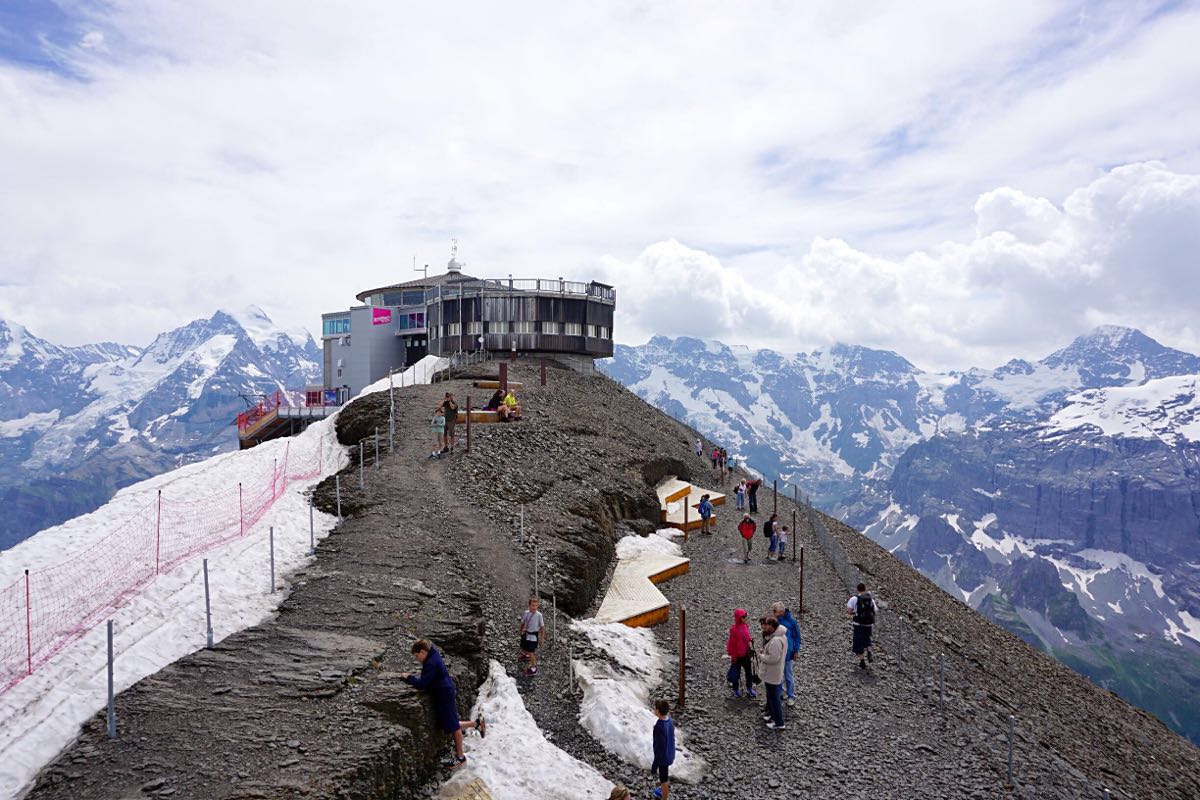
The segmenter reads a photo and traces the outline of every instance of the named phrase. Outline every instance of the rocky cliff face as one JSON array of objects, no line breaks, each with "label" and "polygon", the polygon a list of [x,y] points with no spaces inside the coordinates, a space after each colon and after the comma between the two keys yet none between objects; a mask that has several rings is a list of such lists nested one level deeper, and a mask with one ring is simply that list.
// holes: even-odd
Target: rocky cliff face
[{"label": "rocky cliff face", "polygon": [[[895,354],[840,345],[817,353],[784,354],[733,348],[714,342],[658,338],[639,348],[620,347],[607,371],[646,399],[712,436],[765,475],[790,480],[960,599],[1114,689],[1153,709],[1181,731],[1200,740],[1200,700],[1177,702],[1180,691],[1200,681],[1200,404],[1195,391],[1200,358],[1161,345],[1138,331],[1106,325],[1037,362],[1014,360],[997,369],[938,374],[925,373]],[[1154,687],[1158,671],[1170,676]]]},{"label": "rocky cliff face", "polygon": [[0,495],[6,507],[6,527],[0,534],[0,550],[41,529],[97,508],[123,486],[238,445],[232,421],[247,405],[240,395],[266,394],[282,388],[299,388],[319,375],[319,351],[308,333],[289,333],[275,327],[261,310],[253,307],[241,312],[222,311],[162,334],[146,349],[109,343],[68,348],[42,340],[17,324],[0,321],[0,481]]}]

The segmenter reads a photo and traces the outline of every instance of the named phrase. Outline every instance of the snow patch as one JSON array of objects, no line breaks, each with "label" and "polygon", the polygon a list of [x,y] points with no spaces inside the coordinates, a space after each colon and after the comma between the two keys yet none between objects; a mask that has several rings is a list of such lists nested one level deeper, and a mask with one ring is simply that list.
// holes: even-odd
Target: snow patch
[{"label": "snow patch", "polygon": [[0,421],[0,438],[17,438],[29,432],[38,432],[48,429],[59,419],[60,413],[57,408],[47,412],[34,412],[13,420]]}]

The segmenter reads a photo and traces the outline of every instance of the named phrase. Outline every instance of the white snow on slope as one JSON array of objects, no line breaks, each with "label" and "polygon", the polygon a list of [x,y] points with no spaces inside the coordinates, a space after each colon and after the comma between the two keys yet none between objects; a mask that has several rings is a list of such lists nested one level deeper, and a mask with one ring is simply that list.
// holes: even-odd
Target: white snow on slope
[{"label": "white snow on slope", "polygon": [[[657,719],[652,707],[652,693],[660,684],[667,660],[650,629],[629,627],[621,623],[603,623],[591,619],[574,621],[571,628],[585,634],[596,648],[605,652],[621,666],[617,671],[607,665],[575,660],[573,666],[583,692],[580,708],[580,722],[587,731],[608,750],[632,764],[649,770],[653,759],[652,732]],[[682,782],[695,784],[708,769],[704,760],[689,751],[684,744],[685,733],[676,728],[676,759],[670,774]],[[648,537],[626,536],[617,544],[619,557],[628,558],[647,551],[658,552],[666,545],[675,553],[679,546],[667,539],[671,532],[665,530]]]},{"label": "white snow on slope", "polygon": [[1067,404],[1049,419],[1046,435],[1068,432],[1087,426],[1094,426],[1107,436],[1123,436],[1131,438],[1158,439],[1171,446],[1186,442],[1200,442],[1200,399],[1197,395],[1197,382],[1200,376],[1186,375],[1154,379],[1140,386],[1127,386],[1087,390],[1070,396]]},{"label": "white snow on slope", "polygon": [[50,411],[39,413],[35,412],[27,414],[20,418],[0,422],[0,438],[17,438],[29,432],[39,432],[45,430],[51,426],[58,420],[60,413],[56,408]]},{"label": "white snow on slope", "polygon": [[285,330],[278,327],[262,309],[256,305],[250,305],[241,310],[221,309],[221,311],[234,319],[245,331],[251,340],[263,351],[280,350],[280,340],[286,336],[294,345],[301,348],[305,347],[309,338],[308,332],[302,329]]},{"label": "white snow on slope", "polygon": [[589,765],[571,756],[548,741],[525,706],[513,680],[499,663],[493,660],[472,712],[472,719],[482,714],[488,722],[487,737],[467,736],[463,744],[468,760],[442,788],[437,796],[443,800],[458,797],[468,783],[477,778],[482,779],[494,800],[524,800],[531,798],[550,800],[574,800],[578,798],[606,798],[614,784]]},{"label": "white snow on slope", "polygon": [[[296,438],[271,440],[252,449],[222,454],[124,488],[98,510],[43,531],[17,544],[0,559],[0,587],[20,578],[25,568],[36,569],[65,561],[108,535],[127,519],[152,507],[159,489],[166,498],[204,498],[235,486],[242,475],[266,472],[290,444],[292,455],[323,448],[323,475],[311,481],[293,483],[246,536],[197,557],[160,576],[111,616],[115,624],[115,687],[118,692],[205,645],[202,557],[209,559],[215,642],[267,619],[287,596],[287,575],[309,561],[309,507],[304,493],[324,476],[334,473],[348,461],[344,448],[335,441],[336,415],[314,424]],[[0,697],[0,797],[16,797],[41,769],[77,736],[81,724],[104,706],[106,687],[106,630],[100,624]],[[275,561],[280,590],[272,594],[269,586],[267,530],[275,527]],[[405,383],[426,381],[441,360],[431,356],[411,368]],[[330,531],[337,520],[319,512],[314,517],[318,541]],[[386,379],[364,390],[359,396],[388,388]]]},{"label": "white snow on slope", "polygon": [[982,370],[972,370],[968,373],[981,377],[976,385],[978,389],[989,392],[1006,402],[1012,409],[1035,408],[1045,397],[1058,392],[1080,388],[1084,384],[1077,367],[1064,366],[1055,368],[1034,362],[1029,373],[997,372],[986,372]]}]

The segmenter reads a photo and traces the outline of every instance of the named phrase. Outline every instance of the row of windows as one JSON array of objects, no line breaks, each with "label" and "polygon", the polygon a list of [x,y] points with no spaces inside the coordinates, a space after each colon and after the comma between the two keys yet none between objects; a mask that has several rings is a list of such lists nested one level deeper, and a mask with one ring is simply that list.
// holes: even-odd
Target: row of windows
[{"label": "row of windows", "polygon": [[[584,325],[577,323],[562,323],[543,320],[540,324],[540,333],[550,335],[585,336],[589,338],[609,339],[609,330],[608,326]],[[531,334],[538,333],[538,323],[530,321],[511,322],[487,322],[488,332],[494,334],[512,333],[517,334]],[[459,336],[463,333],[461,323],[449,323],[441,327],[441,335],[446,337]],[[466,335],[479,335],[483,333],[483,322],[469,322],[466,327]],[[438,332],[436,326],[432,332],[436,336]]]},{"label": "row of windows", "polygon": [[323,320],[322,336],[328,336],[346,334],[350,333],[350,317],[326,319]]}]

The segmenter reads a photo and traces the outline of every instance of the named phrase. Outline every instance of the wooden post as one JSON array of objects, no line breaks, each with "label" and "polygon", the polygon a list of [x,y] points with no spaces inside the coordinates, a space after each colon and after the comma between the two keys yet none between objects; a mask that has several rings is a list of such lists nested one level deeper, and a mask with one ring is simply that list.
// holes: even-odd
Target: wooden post
[{"label": "wooden post", "polygon": [[500,390],[503,392],[507,392],[508,386],[508,364],[503,362],[499,363],[499,376]]},{"label": "wooden post", "polygon": [[690,510],[686,496],[683,501],[684,503],[684,522],[683,526],[684,538],[684,542],[688,542],[689,514]]},{"label": "wooden post", "polygon": [[469,454],[471,446],[471,396],[466,396],[466,442],[465,453]]},{"label": "wooden post", "polygon": [[683,707],[686,701],[686,678],[685,674],[686,668],[686,605],[681,604],[679,616],[680,625],[679,644],[679,679],[678,706]]}]

